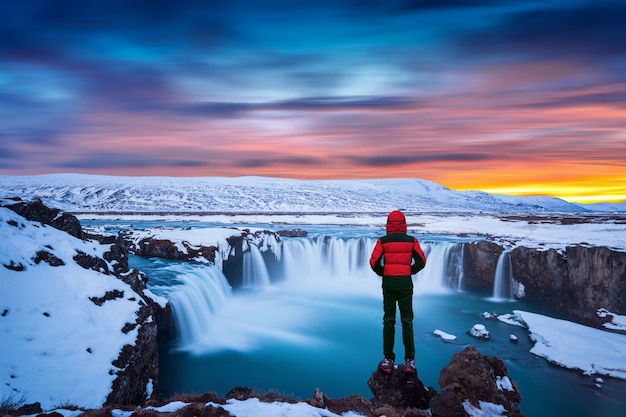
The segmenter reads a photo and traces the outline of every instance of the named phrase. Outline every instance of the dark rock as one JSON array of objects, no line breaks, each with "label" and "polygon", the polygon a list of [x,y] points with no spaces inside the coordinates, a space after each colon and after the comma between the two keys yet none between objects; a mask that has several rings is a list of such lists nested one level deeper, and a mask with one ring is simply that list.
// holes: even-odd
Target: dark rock
[{"label": "dark rock", "polygon": [[36,199],[31,202],[19,202],[15,204],[6,204],[5,207],[13,211],[28,220],[42,223],[63,231],[77,238],[82,239],[82,228],[77,218],[73,215],[54,208],[50,208],[44,205],[40,199]]},{"label": "dark rock", "polygon": [[[116,378],[113,382],[111,391],[104,405],[141,405],[147,400],[158,397],[158,354],[157,337],[158,333],[156,321],[144,319],[139,327],[136,341],[134,345],[125,345],[118,357],[111,364],[119,369],[116,373]],[[147,384],[152,384],[151,398],[146,398]]]},{"label": "dark rock", "polygon": [[347,397],[339,399],[328,399],[326,402],[326,408],[330,411],[336,414],[341,415],[349,411],[353,411],[365,416],[372,417],[375,415],[371,403],[365,397],[358,395],[351,395]]},{"label": "dark rock", "polygon": [[111,245],[109,250],[103,254],[103,259],[113,265],[113,274],[117,276],[124,273],[128,272],[129,268],[128,261],[128,252],[123,246],[117,245],[115,240]]},{"label": "dark rock", "polygon": [[23,405],[16,410],[16,415],[29,415],[33,414],[42,413],[42,410],[41,405],[38,401],[34,403],[28,404]]},{"label": "dark rock", "polygon": [[604,308],[616,314],[626,314],[626,253],[614,251],[605,247],[592,247],[574,246],[566,248],[564,253],[552,249],[541,251],[532,248],[518,247],[511,252],[514,280],[524,285],[524,300],[536,304],[546,307],[574,321],[600,328],[606,319],[600,318],[595,312],[600,308]]},{"label": "dark rock", "polygon": [[506,366],[502,360],[496,357],[486,356],[481,355],[476,349],[470,346],[453,356],[451,362],[440,372],[439,383],[442,391],[430,401],[431,417],[448,417],[467,416],[463,403],[468,400],[474,407],[480,408],[480,401],[504,406],[507,417],[521,417],[520,405],[521,397],[516,384],[509,378]]},{"label": "dark rock", "polygon": [[298,228],[295,229],[289,230],[280,230],[276,231],[276,234],[283,237],[305,237],[309,234],[305,230]]},{"label": "dark rock", "polygon": [[87,254],[79,250],[75,256],[74,254],[73,260],[80,266],[85,269],[88,269],[100,272],[106,275],[109,275],[109,268],[107,263],[104,259]]},{"label": "dark rock", "polygon": [[25,266],[21,263],[15,263],[12,259],[9,264],[3,264],[3,266],[7,269],[12,270],[18,272],[24,271],[25,270]]},{"label": "dark rock", "polygon": [[427,409],[431,398],[436,395],[436,391],[431,387],[425,387],[423,383],[414,375],[407,374],[402,366],[393,370],[391,374],[386,374],[377,370],[372,373],[368,381],[368,386],[374,395],[374,397],[371,401],[375,407],[379,407],[387,405],[399,410],[403,410],[407,408]]},{"label": "dark rock", "polygon": [[492,291],[498,258],[504,249],[500,246],[494,243],[487,241],[481,241],[477,242],[467,243],[464,246],[463,290]]},{"label": "dark rock", "polygon": [[107,291],[104,296],[100,297],[89,297],[90,300],[95,304],[99,306],[103,305],[105,303],[104,302],[115,299],[124,297],[124,292],[116,289],[111,291]]},{"label": "dark rock", "polygon": [[37,264],[43,261],[54,267],[59,266],[65,265],[64,261],[48,251],[41,250],[36,253],[36,257],[32,260]]},{"label": "dark rock", "polygon": [[257,396],[253,390],[249,388],[245,387],[238,386],[233,388],[228,391],[225,397],[227,399],[234,399],[243,401]]},{"label": "dark rock", "polygon": [[84,417],[112,417],[113,415],[112,411],[110,407],[106,407],[98,409],[86,410],[79,416]]},{"label": "dark rock", "polygon": [[176,417],[232,417],[232,415],[226,410],[221,407],[206,406],[204,403],[192,403],[176,412]]}]

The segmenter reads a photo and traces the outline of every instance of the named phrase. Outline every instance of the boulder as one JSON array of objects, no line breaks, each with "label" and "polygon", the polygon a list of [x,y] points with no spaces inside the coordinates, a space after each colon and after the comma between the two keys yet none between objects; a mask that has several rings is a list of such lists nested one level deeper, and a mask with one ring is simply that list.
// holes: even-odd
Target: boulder
[{"label": "boulder", "polygon": [[367,383],[374,396],[371,402],[377,408],[385,406],[390,406],[397,410],[402,414],[408,408],[412,408],[422,410],[428,409],[430,400],[437,394],[433,387],[426,387],[420,379],[414,374],[412,375],[405,372],[403,367],[398,367],[389,374],[383,373],[377,370],[372,373]]},{"label": "boulder", "polygon": [[469,410],[483,409],[492,405],[504,408],[506,417],[522,417],[520,407],[521,397],[516,384],[509,378],[506,366],[502,360],[496,357],[486,356],[481,355],[475,348],[470,346],[453,356],[449,364],[442,370],[438,381],[442,391],[430,401],[430,409],[432,417],[457,417],[470,415]]}]

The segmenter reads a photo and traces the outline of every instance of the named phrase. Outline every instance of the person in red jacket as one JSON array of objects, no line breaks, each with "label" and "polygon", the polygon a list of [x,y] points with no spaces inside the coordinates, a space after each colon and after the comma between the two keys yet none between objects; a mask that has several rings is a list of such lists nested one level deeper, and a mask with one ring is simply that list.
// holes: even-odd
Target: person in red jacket
[{"label": "person in red jacket", "polygon": [[414,358],[415,352],[413,330],[413,308],[412,304],[413,284],[411,275],[415,274],[425,267],[426,259],[417,239],[407,234],[406,218],[401,211],[395,210],[388,214],[386,226],[386,235],[378,239],[373,250],[369,261],[372,269],[377,275],[382,276],[383,304],[384,309],[383,326],[383,348],[384,358],[378,365],[379,370],[386,373],[391,373],[394,367],[395,355],[393,350],[395,334],[396,310],[396,304],[398,305],[402,326],[402,336],[405,352],[405,372],[416,374]]}]

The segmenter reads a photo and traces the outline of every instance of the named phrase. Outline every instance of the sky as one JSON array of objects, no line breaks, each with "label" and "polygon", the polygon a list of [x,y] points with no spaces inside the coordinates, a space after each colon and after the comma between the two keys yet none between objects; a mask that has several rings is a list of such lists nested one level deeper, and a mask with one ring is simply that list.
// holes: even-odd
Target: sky
[{"label": "sky", "polygon": [[626,3],[621,0],[332,0],[302,1],[280,0],[178,1],[140,0],[25,0],[0,3],[0,175],[33,175],[62,172],[133,176],[264,176],[309,179],[419,178],[437,182],[451,189],[527,195],[551,195],[578,202],[626,201]]}]

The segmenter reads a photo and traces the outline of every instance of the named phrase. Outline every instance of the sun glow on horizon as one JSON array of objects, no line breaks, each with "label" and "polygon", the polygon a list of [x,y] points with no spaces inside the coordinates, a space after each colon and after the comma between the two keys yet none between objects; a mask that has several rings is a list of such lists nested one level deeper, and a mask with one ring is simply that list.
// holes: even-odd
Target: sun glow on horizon
[{"label": "sun glow on horizon", "polygon": [[492,194],[500,194],[516,196],[531,196],[554,197],[559,198],[567,202],[583,204],[606,203],[619,203],[626,202],[626,194],[621,190],[613,190],[609,187],[602,186],[594,188],[570,187],[557,184],[541,184],[543,185],[522,186],[482,187],[478,188],[456,189],[460,191],[480,190]]}]

